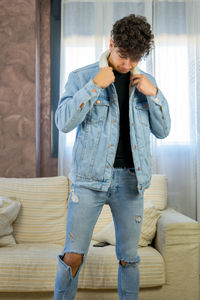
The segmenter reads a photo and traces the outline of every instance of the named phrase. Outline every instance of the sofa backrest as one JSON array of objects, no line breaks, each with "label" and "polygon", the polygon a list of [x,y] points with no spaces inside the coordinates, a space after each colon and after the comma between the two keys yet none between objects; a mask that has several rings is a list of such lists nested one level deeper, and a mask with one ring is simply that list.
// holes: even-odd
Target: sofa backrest
[{"label": "sofa backrest", "polygon": [[[18,216],[13,225],[14,229],[13,233],[17,243],[50,243],[64,245],[66,231],[67,203],[71,184],[67,178],[63,176],[55,176],[57,177],[27,178],[0,178],[0,195],[11,197],[14,197],[21,202],[22,206]],[[150,187],[145,192],[144,197],[144,201],[152,200],[159,210],[165,209],[167,205],[167,179],[165,175],[153,175],[152,178]],[[112,217],[109,205],[104,205],[104,206],[94,229],[94,234],[100,231],[108,224],[112,221]]]},{"label": "sofa backrest", "polygon": [[18,216],[13,225],[14,230],[13,233],[17,243],[48,243],[64,245],[66,230],[67,199],[69,192],[69,183],[66,177],[62,176],[56,176],[58,177],[40,178],[27,178],[23,179],[19,178],[0,178],[0,195],[11,197],[15,197],[22,205]]},{"label": "sofa backrest", "polygon": [[145,190],[144,195],[144,201],[152,200],[155,205],[156,205],[159,210],[164,210],[167,206],[168,193],[167,188],[167,177],[164,175],[157,174],[153,174],[152,176],[151,183],[149,188]]}]

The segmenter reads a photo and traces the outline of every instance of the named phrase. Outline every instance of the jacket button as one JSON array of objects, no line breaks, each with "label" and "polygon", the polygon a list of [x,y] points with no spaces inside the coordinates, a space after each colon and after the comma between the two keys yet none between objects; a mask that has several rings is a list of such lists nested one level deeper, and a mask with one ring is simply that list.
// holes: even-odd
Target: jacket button
[{"label": "jacket button", "polygon": [[117,120],[113,120],[113,123],[117,122],[115,121]]},{"label": "jacket button", "polygon": [[110,144],[111,148],[113,145],[114,144]]},{"label": "jacket button", "polygon": [[154,100],[157,102],[159,102],[159,99],[157,98]]},{"label": "jacket button", "polygon": [[100,102],[100,100],[97,100],[96,103],[99,104]]},{"label": "jacket button", "polygon": [[83,101],[80,106],[81,109],[83,107],[85,103]]},{"label": "jacket button", "polygon": [[138,171],[140,171],[140,168],[138,166]]},{"label": "jacket button", "polygon": [[109,168],[109,166],[106,166],[106,168]]},{"label": "jacket button", "polygon": [[136,149],[137,148],[135,144],[134,149]]},{"label": "jacket button", "polygon": [[134,122],[132,122],[132,126],[134,126]]},{"label": "jacket button", "polygon": [[142,186],[141,185],[140,190],[142,190]]},{"label": "jacket button", "polygon": [[96,93],[96,89],[92,89],[92,92],[95,93]]}]

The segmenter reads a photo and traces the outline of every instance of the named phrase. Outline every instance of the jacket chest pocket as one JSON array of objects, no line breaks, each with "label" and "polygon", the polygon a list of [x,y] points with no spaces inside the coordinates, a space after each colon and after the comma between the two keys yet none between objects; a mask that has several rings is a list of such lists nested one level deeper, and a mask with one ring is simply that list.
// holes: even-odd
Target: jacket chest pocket
[{"label": "jacket chest pocket", "polygon": [[139,121],[144,125],[147,127],[150,127],[149,119],[149,115],[148,104],[146,103],[142,104],[142,103],[140,104],[136,104],[136,108],[138,115]]},{"label": "jacket chest pocket", "polygon": [[88,114],[86,119],[88,124],[92,124],[101,123],[105,122],[105,121],[107,117],[109,106],[109,101],[101,98],[99,98],[94,104],[92,108]]}]

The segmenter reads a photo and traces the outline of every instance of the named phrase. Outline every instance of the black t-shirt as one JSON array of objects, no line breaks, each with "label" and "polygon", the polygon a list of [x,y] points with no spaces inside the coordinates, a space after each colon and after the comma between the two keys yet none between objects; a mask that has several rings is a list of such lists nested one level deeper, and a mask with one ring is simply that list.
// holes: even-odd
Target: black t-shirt
[{"label": "black t-shirt", "polygon": [[115,80],[115,82],[114,82],[118,97],[119,108],[120,112],[120,130],[119,141],[118,145],[115,159],[114,163],[114,167],[125,167],[129,168],[130,167],[134,167],[134,166],[131,149],[130,138],[129,114],[129,90],[130,76],[130,72],[129,72],[125,74],[120,73],[114,70]]}]

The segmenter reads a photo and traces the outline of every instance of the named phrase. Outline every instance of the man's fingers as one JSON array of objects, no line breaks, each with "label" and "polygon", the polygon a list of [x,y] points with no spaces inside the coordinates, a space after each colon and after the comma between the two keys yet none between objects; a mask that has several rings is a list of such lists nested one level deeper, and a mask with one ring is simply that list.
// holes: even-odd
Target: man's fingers
[{"label": "man's fingers", "polygon": [[132,75],[131,78],[132,79],[137,78],[141,78],[145,76],[142,74],[134,74],[136,75]]},{"label": "man's fingers", "polygon": [[140,79],[135,79],[133,80],[132,81],[133,86],[134,85],[140,82]]},{"label": "man's fingers", "polygon": [[140,82],[140,79],[136,79],[135,77],[135,79],[131,81],[131,84],[132,88],[135,84],[137,87]]},{"label": "man's fingers", "polygon": [[113,68],[109,66],[101,68],[100,69],[100,70],[96,76],[95,76],[93,80],[96,85],[102,88],[105,88],[113,82],[115,81],[115,77],[114,75]]}]

